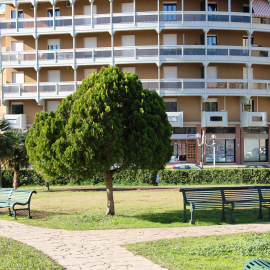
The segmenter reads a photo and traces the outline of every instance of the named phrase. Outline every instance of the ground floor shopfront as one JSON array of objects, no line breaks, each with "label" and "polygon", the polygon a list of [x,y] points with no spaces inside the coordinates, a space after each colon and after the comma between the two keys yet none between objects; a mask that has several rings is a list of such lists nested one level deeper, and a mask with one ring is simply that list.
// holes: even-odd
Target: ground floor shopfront
[{"label": "ground floor shopfront", "polygon": [[206,143],[204,149],[204,161],[207,163],[213,163],[214,153],[213,141],[211,138],[212,133],[216,135],[215,144],[215,163],[230,163],[243,164],[246,162],[269,162],[269,127],[260,127],[240,128],[240,125],[237,125],[229,127],[201,128],[199,124],[195,127],[181,128],[174,128],[172,137],[173,155],[170,162],[182,163],[183,162],[200,164],[202,155],[202,147],[199,146],[196,137],[196,133],[203,133],[205,130],[206,138]]}]

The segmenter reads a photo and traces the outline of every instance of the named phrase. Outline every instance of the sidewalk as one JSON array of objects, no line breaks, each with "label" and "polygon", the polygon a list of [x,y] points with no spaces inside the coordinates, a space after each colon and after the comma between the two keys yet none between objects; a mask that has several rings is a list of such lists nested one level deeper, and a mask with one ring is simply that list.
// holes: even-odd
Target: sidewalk
[{"label": "sidewalk", "polygon": [[97,269],[101,270],[108,269],[120,270],[124,269],[145,270],[152,270],[165,269],[140,256],[136,256],[120,246],[125,244],[169,238],[189,237],[190,236],[194,237],[249,232],[264,232],[270,230],[270,223],[261,223],[230,225],[198,226],[171,228],[126,229],[114,230],[65,231],[65,230],[44,228],[29,226],[13,221],[6,221],[0,220],[0,235],[20,241],[45,253],[58,263],[67,269],[73,270],[82,269]]}]

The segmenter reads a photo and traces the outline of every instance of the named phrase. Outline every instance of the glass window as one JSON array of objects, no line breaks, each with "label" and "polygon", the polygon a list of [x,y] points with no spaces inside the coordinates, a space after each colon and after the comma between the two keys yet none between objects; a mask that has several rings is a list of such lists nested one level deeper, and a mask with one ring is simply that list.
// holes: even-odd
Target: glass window
[{"label": "glass window", "polygon": [[[249,46],[248,41],[248,37],[243,37],[243,46]],[[251,37],[251,45],[255,44],[254,43],[254,37]]]},{"label": "glass window", "polygon": [[177,127],[173,129],[173,134],[186,134],[186,132],[185,128],[181,127]]},{"label": "glass window", "polygon": [[247,162],[251,161],[251,162],[255,161],[259,161],[259,139],[244,139],[244,161]]},{"label": "glass window", "polygon": [[254,112],[254,101],[255,100],[251,99],[249,100],[245,103],[243,103],[243,111],[252,112]]},{"label": "glass window", "polygon": [[196,127],[186,127],[186,134],[196,134]]},{"label": "glass window", "polygon": [[60,49],[60,45],[48,45],[48,50],[55,50]]},{"label": "glass window", "polygon": [[[170,12],[175,11],[177,10],[177,6],[176,3],[167,3],[165,4],[164,2],[163,7],[163,11]],[[166,14],[164,15],[163,16],[163,21],[176,21],[177,19],[177,15],[175,14]]]},{"label": "glass window", "polygon": [[218,102],[205,102],[205,111],[209,112],[218,111]]},{"label": "glass window", "polygon": [[165,102],[166,110],[166,112],[177,112],[177,102]]},{"label": "glass window", "polygon": [[217,45],[218,44],[217,41],[217,36],[207,36],[207,45]]},{"label": "glass window", "polygon": [[[16,10],[12,10],[11,13],[11,18],[14,19],[16,18]],[[18,18],[23,18],[23,11],[18,11]]]},{"label": "glass window", "polygon": [[235,134],[235,127],[207,127],[206,129],[206,133],[217,134]]},{"label": "glass window", "polygon": [[[47,12],[47,17],[53,17],[53,9],[48,9]],[[57,16],[55,17],[60,16],[60,10],[61,9],[57,8],[55,10],[55,16]]]},{"label": "glass window", "polygon": [[12,104],[12,114],[23,114],[23,104]]},{"label": "glass window", "polygon": [[260,157],[260,161],[267,161],[267,143],[266,145],[267,140],[263,139],[260,139],[260,146],[259,151]]},{"label": "glass window", "polygon": [[208,11],[212,11],[216,12],[217,10],[217,3],[208,3]]}]

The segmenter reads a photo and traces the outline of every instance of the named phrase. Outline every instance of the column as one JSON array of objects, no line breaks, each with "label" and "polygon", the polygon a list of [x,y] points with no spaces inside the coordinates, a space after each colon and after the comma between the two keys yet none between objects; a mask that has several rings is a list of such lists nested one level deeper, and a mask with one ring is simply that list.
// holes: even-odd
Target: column
[{"label": "column", "polygon": [[229,18],[229,22],[231,22],[231,0],[228,0],[228,8]]},{"label": "column", "polygon": [[160,32],[160,4],[159,0],[157,0],[157,4],[158,18],[158,32]]},{"label": "column", "polygon": [[241,159],[240,164],[244,164],[244,127],[241,127],[240,130],[240,147]]},{"label": "column", "polygon": [[133,17],[134,25],[136,25],[136,0],[133,0]]},{"label": "column", "polygon": [[71,5],[72,13],[72,30],[73,36],[75,31],[74,18],[74,4],[75,4],[73,0],[71,4],[72,6]]},{"label": "column", "polygon": [[15,6],[16,4],[15,9],[16,15],[15,13],[16,23],[16,31],[18,31],[18,5],[16,1]]},{"label": "column", "polygon": [[267,150],[268,154],[268,162],[270,162],[270,125],[268,125],[268,143],[267,148],[268,146],[268,152]]},{"label": "column", "polygon": [[40,99],[40,95],[39,92],[40,94],[39,89],[40,78],[39,74],[40,76],[39,71],[39,67],[37,70],[37,99],[39,104]]},{"label": "column", "polygon": [[55,2],[53,2],[53,30],[55,30]]},{"label": "column", "polygon": [[36,34],[35,38],[35,42],[36,56],[36,70],[40,69],[39,68],[39,64],[38,53],[38,37]]},{"label": "column", "polygon": [[74,67],[74,90],[76,93],[77,87],[77,67]]},{"label": "column", "polygon": [[91,3],[91,26],[93,29],[93,2],[95,1],[92,0]]},{"label": "column", "polygon": [[181,3],[182,7],[181,5],[182,13],[182,25],[184,22],[184,0],[182,0]]},{"label": "column", "polygon": [[37,11],[37,5],[38,5],[36,1],[34,1],[34,28],[35,30],[34,29],[35,33],[36,36],[37,28],[37,13],[36,15]]},{"label": "column", "polygon": [[207,81],[207,66],[205,63],[204,68],[204,74],[205,88],[205,94],[204,98],[206,98],[207,92],[207,86],[208,88]]},{"label": "column", "polygon": [[3,77],[2,62],[2,49],[1,51],[2,45],[2,38],[0,35],[0,51],[1,49],[0,56],[0,63],[1,79],[1,104],[3,100]]},{"label": "column", "polygon": [[[196,156],[197,161],[197,165],[200,165],[201,159],[201,146],[198,146],[198,144],[196,141],[197,147],[196,155],[197,157]],[[197,124],[196,131],[197,133],[202,134],[201,125],[202,124]]]},{"label": "column", "polygon": [[114,65],[114,33],[112,33],[111,36],[111,53],[112,61],[112,65]]},{"label": "column", "polygon": [[74,89],[76,92],[77,86],[77,73],[76,58],[76,35],[73,35],[73,61],[74,77]]},{"label": "column", "polygon": [[241,164],[241,146],[240,148],[241,144],[241,131],[240,124],[236,124],[235,127],[235,160],[236,164]]}]

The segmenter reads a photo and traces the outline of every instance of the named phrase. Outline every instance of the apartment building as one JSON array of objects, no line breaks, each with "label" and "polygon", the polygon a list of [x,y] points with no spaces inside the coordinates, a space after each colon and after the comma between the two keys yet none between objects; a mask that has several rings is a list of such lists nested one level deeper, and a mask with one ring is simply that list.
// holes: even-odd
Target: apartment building
[{"label": "apartment building", "polygon": [[172,143],[174,147],[174,155],[178,155],[181,162],[201,162],[201,148],[197,145],[196,133],[205,134],[207,146],[205,152],[207,162],[212,162],[213,154],[211,134],[216,134],[216,162],[242,163],[250,161],[269,161],[270,136],[270,9],[268,0],[173,0],[90,0],[64,1],[50,0],[0,0],[0,4],[5,4],[5,15],[1,17],[0,25],[1,35],[1,105],[0,110],[13,128],[29,128],[33,122],[36,112],[55,110],[63,98],[72,93],[85,77],[95,71],[99,71],[102,66],[115,65],[124,70],[137,73],[145,88],[154,89],[164,99],[169,119],[173,127]]}]

